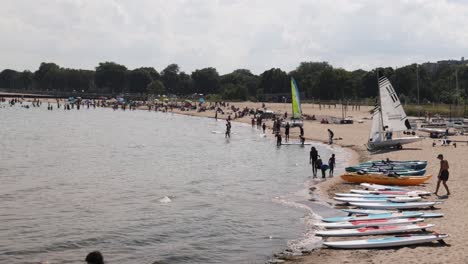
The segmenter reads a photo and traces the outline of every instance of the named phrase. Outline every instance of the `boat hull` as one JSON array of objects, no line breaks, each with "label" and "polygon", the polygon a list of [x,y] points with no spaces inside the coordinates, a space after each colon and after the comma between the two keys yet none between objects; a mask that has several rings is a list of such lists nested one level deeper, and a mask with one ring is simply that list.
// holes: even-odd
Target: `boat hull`
[{"label": "boat hull", "polygon": [[388,185],[409,186],[418,185],[423,183],[429,180],[433,175],[419,176],[387,176],[379,174],[369,174],[361,175],[354,173],[347,173],[341,176],[342,179],[348,182],[357,183],[370,183]]}]

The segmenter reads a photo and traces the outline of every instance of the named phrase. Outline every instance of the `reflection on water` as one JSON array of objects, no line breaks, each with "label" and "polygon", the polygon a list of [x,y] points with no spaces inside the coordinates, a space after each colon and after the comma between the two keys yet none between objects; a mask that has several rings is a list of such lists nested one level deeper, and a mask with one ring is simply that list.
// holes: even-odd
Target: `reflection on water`
[{"label": "reflection on water", "polygon": [[272,139],[260,137],[259,131],[240,124],[233,124],[233,137],[228,141],[222,134],[211,131],[224,131],[224,121],[142,111],[125,112],[106,109],[71,111],[47,111],[44,105],[42,109],[0,108],[0,223],[0,263],[33,263],[39,261],[54,263],[82,263],[88,251],[101,250],[108,263],[150,263],[157,261],[172,263],[262,263],[274,253],[286,247],[288,240],[301,237],[305,229],[303,221],[306,211],[274,202],[274,198],[296,193],[304,188],[304,182],[309,178],[308,149],[295,146],[276,148]]}]

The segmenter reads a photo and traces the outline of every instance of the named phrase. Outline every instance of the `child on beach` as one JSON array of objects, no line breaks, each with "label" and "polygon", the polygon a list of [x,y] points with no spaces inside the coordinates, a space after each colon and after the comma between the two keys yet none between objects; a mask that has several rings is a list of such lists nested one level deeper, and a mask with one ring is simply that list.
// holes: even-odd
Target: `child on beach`
[{"label": "child on beach", "polygon": [[334,169],[335,163],[335,154],[332,154],[332,155],[329,160],[328,162],[329,168],[329,175],[330,177],[333,176]]},{"label": "child on beach", "polygon": [[440,169],[439,171],[437,184],[436,188],[435,195],[438,195],[438,191],[440,186],[441,180],[447,192],[447,195],[450,195],[450,192],[448,187],[446,183],[448,181],[449,175],[449,170],[448,172],[449,166],[448,161],[444,159],[442,154],[440,154],[436,157],[440,160]]}]

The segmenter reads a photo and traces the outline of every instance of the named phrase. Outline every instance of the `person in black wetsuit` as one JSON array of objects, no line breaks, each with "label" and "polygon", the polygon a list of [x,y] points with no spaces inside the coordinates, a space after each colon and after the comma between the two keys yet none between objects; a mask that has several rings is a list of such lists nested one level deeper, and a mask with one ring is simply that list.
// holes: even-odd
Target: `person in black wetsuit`
[{"label": "person in black wetsuit", "polygon": [[289,136],[290,126],[288,121],[285,127],[285,142],[288,142],[289,140]]},{"label": "person in black wetsuit", "polygon": [[329,160],[328,162],[329,168],[329,176],[333,176],[334,169],[335,165],[335,154],[332,154],[332,155]]},{"label": "person in black wetsuit", "polygon": [[319,155],[318,158],[316,162],[316,169],[320,169],[322,173],[322,178],[326,178],[325,174],[326,170],[324,166],[322,165],[324,165],[322,160]]},{"label": "person in black wetsuit", "polygon": [[281,146],[282,142],[282,137],[280,133],[278,133],[276,137],[277,137],[277,146]]},{"label": "person in black wetsuit", "polygon": [[264,122],[262,126],[263,131],[264,135],[266,130],[266,125]]},{"label": "person in black wetsuit", "polygon": [[304,131],[303,126],[300,126],[300,136],[304,137]]},{"label": "person in black wetsuit", "polygon": [[309,161],[312,166],[313,176],[315,179],[317,172],[317,167],[316,163],[318,159],[318,153],[315,147],[312,147],[310,153],[310,157]]}]

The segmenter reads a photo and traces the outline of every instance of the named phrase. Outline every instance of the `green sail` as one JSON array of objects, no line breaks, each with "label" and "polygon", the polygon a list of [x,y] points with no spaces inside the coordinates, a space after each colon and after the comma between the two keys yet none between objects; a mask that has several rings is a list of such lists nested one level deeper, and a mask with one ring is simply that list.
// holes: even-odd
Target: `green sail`
[{"label": "green sail", "polygon": [[292,104],[292,118],[295,119],[301,119],[302,117],[301,103],[300,102],[299,94],[296,82],[295,82],[294,78],[291,77],[291,84]]}]

